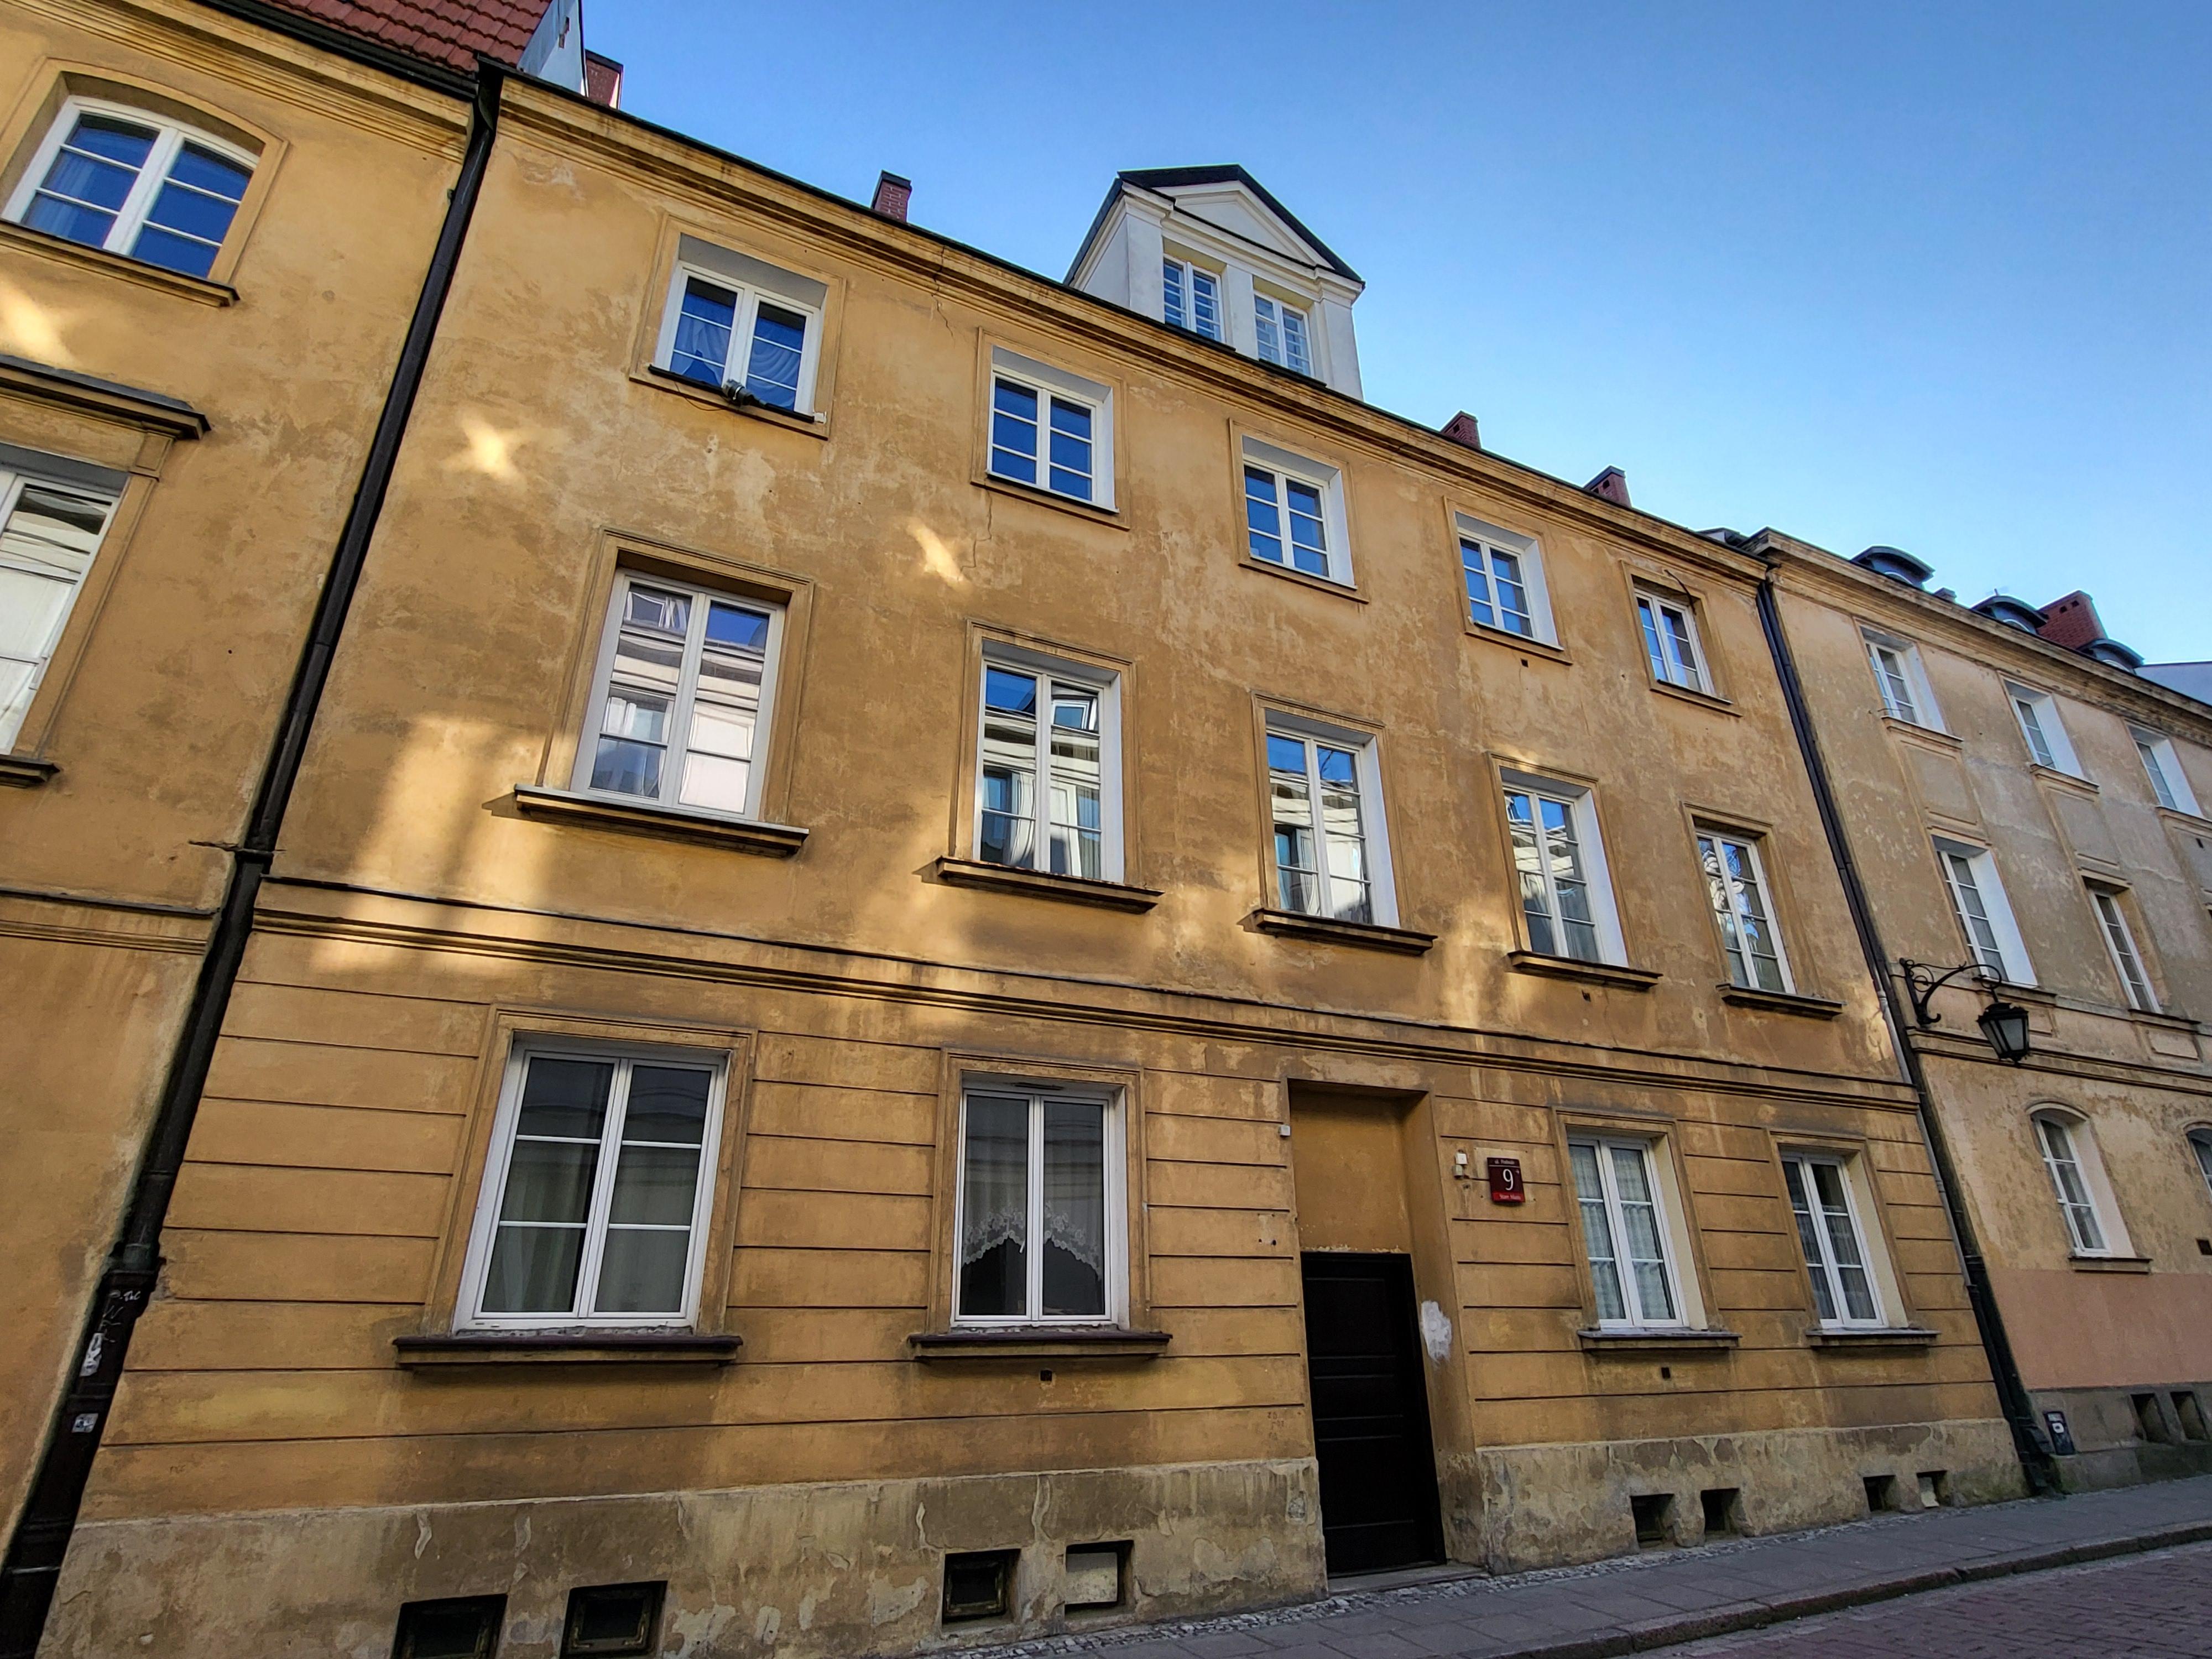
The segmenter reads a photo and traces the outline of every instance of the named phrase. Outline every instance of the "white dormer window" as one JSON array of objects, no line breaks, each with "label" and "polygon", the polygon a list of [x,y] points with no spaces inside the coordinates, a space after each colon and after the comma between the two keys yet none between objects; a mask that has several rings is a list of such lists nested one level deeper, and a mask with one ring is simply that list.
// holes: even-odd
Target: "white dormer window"
[{"label": "white dormer window", "polygon": [[1169,324],[1218,341],[1223,337],[1218,278],[1212,272],[1178,259],[1169,258],[1163,261],[1164,319]]},{"label": "white dormer window", "polygon": [[1261,360],[1288,368],[1301,374],[1312,374],[1306,313],[1300,309],[1267,297],[1255,295],[1255,312],[1257,352]]}]

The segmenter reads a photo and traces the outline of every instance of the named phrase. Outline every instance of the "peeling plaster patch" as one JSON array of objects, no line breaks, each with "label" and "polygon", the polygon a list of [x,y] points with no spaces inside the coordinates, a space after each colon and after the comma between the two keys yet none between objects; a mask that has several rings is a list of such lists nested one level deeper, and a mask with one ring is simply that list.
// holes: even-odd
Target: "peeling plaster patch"
[{"label": "peeling plaster patch", "polygon": [[418,1533],[413,1553],[415,1559],[420,1560],[432,1540],[433,1532],[427,1516],[418,1513],[417,1517]]},{"label": "peeling plaster patch", "polygon": [[871,1582],[868,1595],[871,1625],[880,1626],[903,1618],[921,1605],[928,1592],[928,1582],[925,1577],[902,1588],[888,1584],[879,1578]]},{"label": "peeling plaster patch", "polygon": [[719,1648],[720,1637],[737,1619],[737,1609],[730,1605],[717,1603],[714,1607],[694,1613],[678,1613],[672,1622],[673,1632],[682,1643],[676,1659],[687,1659],[694,1653],[712,1653]]},{"label": "peeling plaster patch", "polygon": [[819,1599],[817,1593],[809,1591],[801,1600],[798,1612],[798,1626],[803,1632],[811,1630],[814,1612]]},{"label": "peeling plaster patch", "polygon": [[1452,1337],[1452,1323],[1436,1301],[1431,1300],[1422,1303],[1419,1320],[1425,1346],[1432,1363],[1443,1364],[1449,1357]]},{"label": "peeling plaster patch", "polygon": [[781,1615],[779,1609],[772,1606],[763,1606],[758,1611],[754,1620],[753,1633],[756,1641],[764,1645],[773,1645],[781,1629]]}]

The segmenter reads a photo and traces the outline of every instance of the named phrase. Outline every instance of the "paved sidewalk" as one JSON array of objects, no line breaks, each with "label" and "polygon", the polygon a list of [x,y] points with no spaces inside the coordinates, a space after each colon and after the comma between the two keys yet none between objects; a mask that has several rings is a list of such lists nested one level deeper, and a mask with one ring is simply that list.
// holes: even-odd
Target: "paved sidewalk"
[{"label": "paved sidewalk", "polygon": [[994,1650],[1000,1656],[1106,1654],[1115,1659],[1609,1659],[1960,1584],[2212,1540],[2212,1475],[2070,1498],[1885,1516],[1808,1533],[1652,1552],[1601,1564],[1493,1578],[1480,1576],[1396,1589],[1334,1595],[1320,1601],[1274,1610],[1050,1638]]}]

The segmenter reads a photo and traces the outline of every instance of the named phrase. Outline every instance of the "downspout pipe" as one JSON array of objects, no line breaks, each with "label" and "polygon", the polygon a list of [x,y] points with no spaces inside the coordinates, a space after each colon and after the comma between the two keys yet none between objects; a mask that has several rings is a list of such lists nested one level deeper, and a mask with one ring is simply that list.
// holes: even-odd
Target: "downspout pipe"
[{"label": "downspout pipe", "polygon": [[1964,1207],[1954,1163],[1919,1054],[1910,1036],[1868,895],[1850,848],[1780,613],[1775,585],[1778,556],[1753,549],[1768,568],[1755,592],[1759,616],[1831,852],[1864,957],[1905,1077],[1916,1092],[1917,1115],[1954,1242],[1960,1255],[1970,1304],[2019,1459],[2033,1492],[2046,1496],[2060,1491],[2054,1462],[2038,1425],[1991,1287],[1971,1218]]},{"label": "downspout pipe", "polygon": [[94,1462],[119,1384],[131,1335],[157,1282],[162,1230],[222,1027],[252,933],[258,890],[271,866],[348,612],[353,601],[481,187],[495,135],[503,69],[488,59],[479,64],[464,156],[346,519],[330,564],[242,840],[232,852],[229,875],[119,1230],[94,1297],[70,1380],[50,1430],[26,1506],[0,1563],[0,1659],[34,1659]]}]

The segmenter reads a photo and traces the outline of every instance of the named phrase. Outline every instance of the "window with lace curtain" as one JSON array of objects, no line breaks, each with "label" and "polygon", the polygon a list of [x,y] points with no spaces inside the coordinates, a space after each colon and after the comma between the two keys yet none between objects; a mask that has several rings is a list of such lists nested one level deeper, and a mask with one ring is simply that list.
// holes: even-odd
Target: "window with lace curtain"
[{"label": "window with lace curtain", "polygon": [[956,1324],[973,1326],[1112,1324],[1125,1316],[1121,1126],[1119,1100],[1109,1096],[1031,1086],[972,1085],[962,1100],[953,1317]]}]

